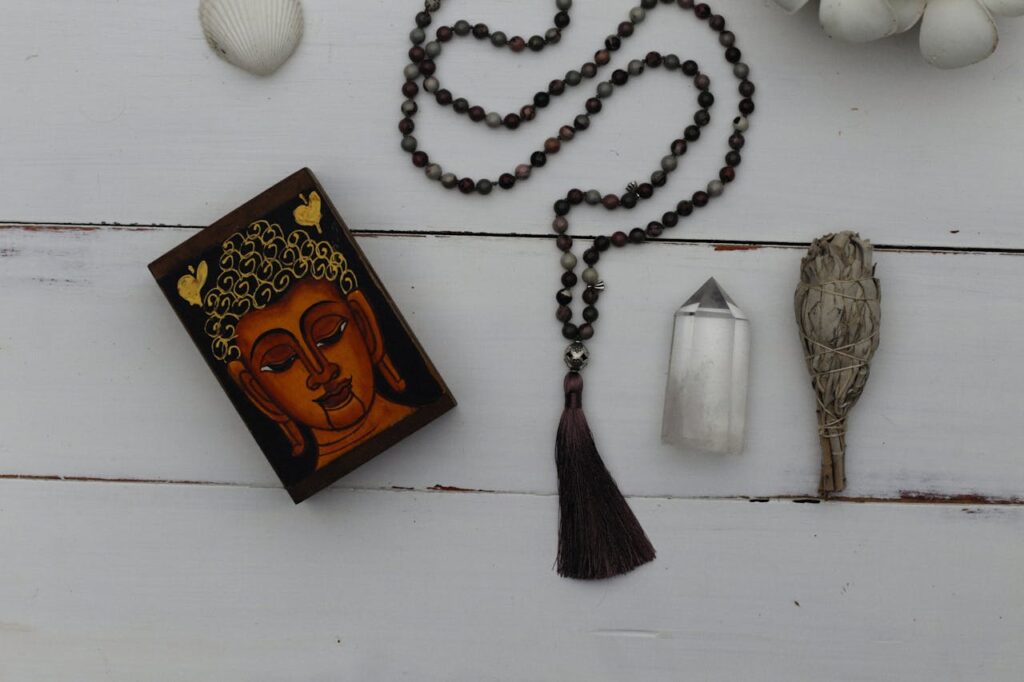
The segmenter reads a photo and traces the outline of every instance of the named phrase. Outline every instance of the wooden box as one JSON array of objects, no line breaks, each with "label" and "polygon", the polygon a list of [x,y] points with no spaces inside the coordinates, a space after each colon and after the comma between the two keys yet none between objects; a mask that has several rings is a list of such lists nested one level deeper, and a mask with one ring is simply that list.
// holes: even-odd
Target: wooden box
[{"label": "wooden box", "polygon": [[159,258],[148,266],[163,292],[296,504],[456,406],[455,400],[311,171],[303,168]]}]

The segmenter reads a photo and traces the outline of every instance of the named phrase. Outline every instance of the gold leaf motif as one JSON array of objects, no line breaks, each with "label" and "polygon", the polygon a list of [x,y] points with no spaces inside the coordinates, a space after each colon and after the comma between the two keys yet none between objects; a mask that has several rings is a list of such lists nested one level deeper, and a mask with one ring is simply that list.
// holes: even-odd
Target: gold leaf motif
[{"label": "gold leaf motif", "polygon": [[293,215],[295,220],[299,225],[316,228],[318,233],[323,232],[320,225],[321,217],[321,199],[316,191],[312,191],[309,195],[308,200],[302,193],[298,197],[304,204],[294,209]]},{"label": "gold leaf motif", "polygon": [[202,307],[201,291],[207,279],[208,269],[206,261],[201,261],[197,267],[189,266],[188,273],[179,278],[177,285],[177,289],[180,296],[190,304]]}]

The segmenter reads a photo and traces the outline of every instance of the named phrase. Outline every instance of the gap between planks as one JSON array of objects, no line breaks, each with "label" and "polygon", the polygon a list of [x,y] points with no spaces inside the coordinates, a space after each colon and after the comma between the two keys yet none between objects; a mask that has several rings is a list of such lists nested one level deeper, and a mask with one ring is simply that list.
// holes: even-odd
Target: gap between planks
[{"label": "gap between planks", "polygon": [[[0,230],[8,229],[35,232],[89,232],[107,229],[129,231],[154,231],[166,229],[177,229],[191,231],[202,230],[205,226],[178,225],[155,223],[150,224],[106,222],[94,223],[27,223],[15,221],[0,221]],[[373,230],[351,229],[354,234],[365,237],[472,237],[518,239],[553,240],[557,235],[546,235],[530,233],[432,229],[418,229]],[[804,242],[759,240],[751,241],[698,239],[659,237],[656,243],[712,246],[718,251],[758,250],[763,248],[806,249],[808,244]],[[989,254],[1024,255],[1024,248],[976,247],[948,247],[933,245],[906,245],[874,243],[875,251],[888,252],[957,254]],[[599,234],[582,233],[573,236],[580,239],[595,239]]]},{"label": "gap between planks", "polygon": [[[741,496],[676,496],[654,495],[624,495],[628,499],[714,501],[745,501],[753,503],[784,502],[803,504],[836,503],[859,504],[896,504],[968,506],[1024,506],[1024,498],[987,496],[970,493],[966,494],[948,495],[918,491],[901,491],[898,497],[863,497],[838,495],[822,498],[803,495]],[[230,482],[175,479],[138,479],[134,478],[12,474],[0,474],[0,480],[87,483],[249,488],[263,490],[280,488],[280,486]],[[457,486],[436,484],[428,487],[382,486],[356,486],[334,485],[326,490],[359,492],[432,493],[456,493],[553,497],[558,493],[491,489],[466,488]]]}]

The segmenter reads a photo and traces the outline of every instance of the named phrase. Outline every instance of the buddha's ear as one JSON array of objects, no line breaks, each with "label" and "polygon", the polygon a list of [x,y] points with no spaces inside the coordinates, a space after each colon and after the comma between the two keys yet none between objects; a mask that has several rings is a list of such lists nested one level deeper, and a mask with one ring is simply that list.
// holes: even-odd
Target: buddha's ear
[{"label": "buddha's ear", "polygon": [[305,440],[301,432],[292,420],[283,412],[279,408],[266,392],[260,387],[247,367],[240,360],[233,360],[228,363],[227,368],[232,379],[249,401],[267,417],[278,424],[292,447],[292,455],[297,456],[305,450]]},{"label": "buddha's ear", "polygon": [[356,324],[363,338],[374,364],[390,387],[399,393],[406,389],[406,382],[400,375],[385,351],[383,336],[374,312],[364,294],[359,289],[349,293],[346,298]]}]

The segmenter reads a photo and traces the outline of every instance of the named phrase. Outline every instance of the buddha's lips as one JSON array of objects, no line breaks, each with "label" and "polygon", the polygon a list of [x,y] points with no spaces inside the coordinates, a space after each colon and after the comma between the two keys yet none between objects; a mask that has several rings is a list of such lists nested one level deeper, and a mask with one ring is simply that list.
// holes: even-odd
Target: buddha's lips
[{"label": "buddha's lips", "polygon": [[333,410],[341,407],[351,400],[353,394],[351,388],[352,379],[345,379],[337,384],[326,387],[326,394],[314,400],[318,403],[326,410]]}]

